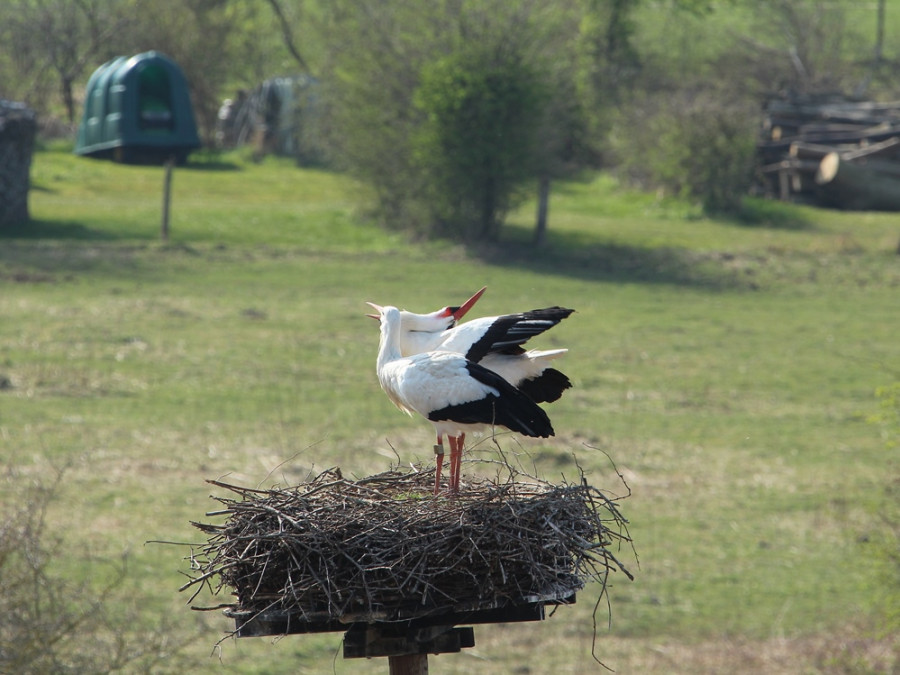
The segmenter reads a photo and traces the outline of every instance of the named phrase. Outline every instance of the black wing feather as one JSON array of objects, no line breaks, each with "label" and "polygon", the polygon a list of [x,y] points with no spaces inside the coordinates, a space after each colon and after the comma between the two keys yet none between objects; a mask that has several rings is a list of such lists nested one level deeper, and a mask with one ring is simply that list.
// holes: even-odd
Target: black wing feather
[{"label": "black wing feather", "polygon": [[475,363],[465,365],[470,375],[474,378],[498,391],[500,396],[490,395],[478,400],[450,406],[430,412],[427,417],[432,421],[450,420],[463,424],[488,424],[501,426],[530,437],[548,437],[554,435],[553,427],[545,411],[530,398],[514,387],[497,374]]},{"label": "black wing feather", "polygon": [[533,310],[522,313],[499,316],[481,338],[469,348],[465,356],[470,361],[477,363],[489,353],[521,353],[521,346],[531,338],[553,327],[569,316],[575,310],[556,306],[547,308]]},{"label": "black wing feather", "polygon": [[549,403],[558,400],[566,389],[571,388],[572,384],[568,377],[560,371],[552,368],[547,368],[539,375],[530,379],[526,379],[518,383],[518,389],[537,403]]}]

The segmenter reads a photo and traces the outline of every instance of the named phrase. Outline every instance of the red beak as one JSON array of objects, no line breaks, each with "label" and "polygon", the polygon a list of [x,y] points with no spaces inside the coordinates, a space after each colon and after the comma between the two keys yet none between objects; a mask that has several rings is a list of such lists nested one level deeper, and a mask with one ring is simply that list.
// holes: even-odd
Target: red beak
[{"label": "red beak", "polygon": [[456,308],[452,307],[449,308],[454,319],[458,321],[460,319],[468,312],[486,290],[486,286],[483,287],[471,297],[462,305]]}]

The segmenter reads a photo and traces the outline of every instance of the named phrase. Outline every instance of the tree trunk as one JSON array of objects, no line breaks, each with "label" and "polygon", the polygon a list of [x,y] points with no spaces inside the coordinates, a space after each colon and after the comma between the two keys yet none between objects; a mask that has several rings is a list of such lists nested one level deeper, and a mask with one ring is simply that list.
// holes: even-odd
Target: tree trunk
[{"label": "tree trunk", "polygon": [[73,77],[61,76],[61,81],[62,95],[66,111],[67,119],[70,124],[74,124],[76,116],[76,109],[73,91]]},{"label": "tree trunk", "polygon": [[534,237],[534,245],[540,247],[546,243],[546,234],[549,204],[549,200],[550,186],[551,182],[549,176],[543,174],[539,180],[538,204],[536,225]]},{"label": "tree trunk", "polygon": [[0,101],[0,227],[8,227],[13,225],[26,223],[29,219],[28,205],[29,177],[36,130],[35,112],[20,104]]}]

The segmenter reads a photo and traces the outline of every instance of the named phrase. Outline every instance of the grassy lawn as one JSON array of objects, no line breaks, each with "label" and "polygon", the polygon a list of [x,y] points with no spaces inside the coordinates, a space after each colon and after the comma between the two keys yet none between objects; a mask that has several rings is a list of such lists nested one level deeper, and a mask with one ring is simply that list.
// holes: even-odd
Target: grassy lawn
[{"label": "grassy lawn", "polygon": [[[641,562],[629,561],[637,579],[613,578],[610,624],[602,611],[596,651],[606,664],[621,673],[879,672],[869,665],[894,658],[881,632],[887,571],[879,516],[885,488],[900,473],[897,457],[867,418],[877,410],[876,387],[900,380],[898,223],[895,215],[842,213],[761,203],[740,223],[706,219],[686,203],[626,192],[608,176],[560,185],[552,197],[549,247],[538,254],[528,250],[533,204],[514,214],[500,245],[475,251],[444,243],[411,244],[398,235],[361,223],[355,211],[360,187],[347,179],[278,162],[203,161],[175,170],[170,243],[158,242],[162,169],[118,166],[46,150],[33,166],[32,224],[0,236],[0,374],[11,384],[0,392],[1,501],[12,501],[22,485],[64,473],[50,523],[72,554],[57,562],[61,574],[101,586],[125,553],[128,576],[113,598],[134,639],[163,628],[188,644],[167,662],[170,672],[386,672],[385,661],[342,661],[339,635],[225,641],[212,657],[213,646],[232,626],[219,612],[192,612],[179,592],[190,549],[147,541],[199,542],[191,523],[215,507],[206,478],[251,485],[296,483],[311,472],[337,465],[352,476],[380,472],[396,461],[430,460],[431,426],[398,413],[381,392],[373,371],[378,328],[364,316],[366,300],[424,311],[461,301],[484,284],[489,287],[475,314],[502,313],[561,303],[578,311],[535,346],[571,348],[562,366],[576,386],[549,409],[558,436],[540,443],[501,436],[498,442],[547,477],[576,475],[575,458],[595,486],[616,494],[627,491],[610,464],[611,457],[633,494],[621,503]],[[605,673],[590,657],[595,589],[586,589],[577,602],[541,624],[476,627],[476,648],[431,659],[435,673]],[[491,443],[482,443],[471,456],[491,457]],[[200,597],[196,604],[227,602],[228,597]]]}]

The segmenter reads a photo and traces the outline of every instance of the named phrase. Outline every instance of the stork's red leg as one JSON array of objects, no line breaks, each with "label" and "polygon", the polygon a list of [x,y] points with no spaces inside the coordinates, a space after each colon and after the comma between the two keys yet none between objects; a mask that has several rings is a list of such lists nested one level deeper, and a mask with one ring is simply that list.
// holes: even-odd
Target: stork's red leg
[{"label": "stork's red leg", "polygon": [[[434,446],[434,450],[436,457],[435,480],[434,493],[435,495],[439,493],[440,484],[440,480],[442,472],[444,456],[444,449],[442,441],[442,437],[438,434],[437,438],[437,442]],[[452,452],[452,441],[451,443],[451,454]]]},{"label": "stork's red leg", "polygon": [[450,443],[450,466],[449,489],[451,495],[455,495],[458,491],[458,481],[457,477],[458,463],[458,459],[460,452],[459,439],[449,434],[448,439]]},{"label": "stork's red leg", "polygon": [[460,487],[461,471],[461,460],[464,446],[465,434],[463,433],[456,437],[457,452],[454,459],[455,463],[453,474],[454,478],[453,479],[454,482],[452,488],[454,492],[458,492]]}]

